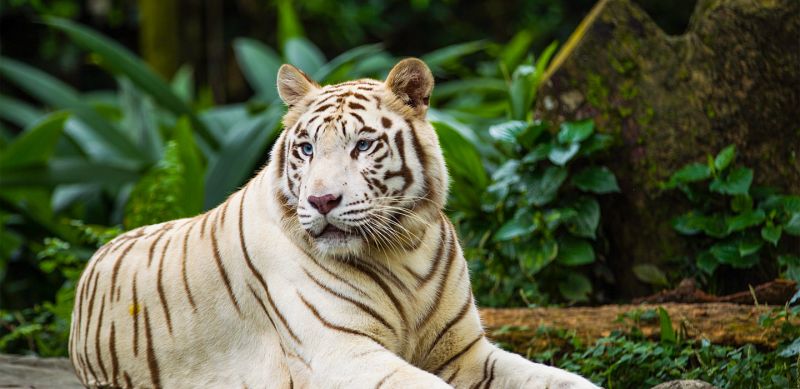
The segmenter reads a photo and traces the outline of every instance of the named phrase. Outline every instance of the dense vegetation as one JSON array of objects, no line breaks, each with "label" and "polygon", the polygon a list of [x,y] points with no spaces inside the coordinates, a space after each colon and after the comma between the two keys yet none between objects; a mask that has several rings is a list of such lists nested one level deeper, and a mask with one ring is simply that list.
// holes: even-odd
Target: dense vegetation
[{"label": "dense vegetation", "polygon": [[[276,49],[251,38],[237,38],[233,45],[237,64],[254,95],[244,102],[217,105],[191,66],[183,66],[167,81],[128,49],[92,29],[66,19],[48,17],[43,21],[50,36],[66,39],[93,67],[115,81],[112,89],[81,91],[27,62],[0,56],[0,77],[14,88],[0,94],[0,352],[30,352],[46,356],[65,355],[75,282],[94,250],[121,232],[142,225],[197,214],[215,206],[250,177],[266,161],[268,148],[279,132],[283,106],[276,94],[275,75],[281,63],[293,63],[324,84],[363,77],[382,79],[399,57],[379,45],[361,45],[330,58],[308,39],[287,1],[281,7]],[[600,201],[605,197],[622,195],[614,173],[602,164],[620,140],[596,127],[592,121],[549,123],[533,120],[531,111],[542,76],[558,45],[551,44],[533,56],[544,35],[553,36],[556,26],[544,33],[523,28],[504,45],[483,40],[447,45],[421,55],[438,79],[429,116],[439,136],[453,181],[447,212],[458,228],[471,269],[476,299],[487,306],[524,306],[602,302],[603,287],[614,282],[609,267],[614,255],[604,238]],[[780,189],[753,186],[753,171],[736,164],[734,146],[677,171],[661,189],[683,193],[692,211],[674,214],[673,228],[685,236],[695,253],[667,272],[648,264],[633,269],[641,280],[660,288],[671,286],[684,277],[694,277],[712,291],[724,280],[720,270],[756,270],[800,281],[800,258],[790,245],[800,233],[800,196],[781,193]],[[638,387],[677,377],[697,377],[724,387],[781,387],[798,382],[799,331],[784,318],[799,313],[789,307],[762,321],[764,326],[782,326],[784,337],[779,350],[728,347],[683,339],[659,313],[632,313],[636,320],[657,317],[664,324],[660,343],[644,339],[634,326],[589,346],[562,332],[570,347],[528,357],[580,372],[607,387]],[[341,36],[356,36],[366,32],[342,29]],[[325,6],[311,2],[320,13]],[[557,2],[541,2],[557,9]]]}]

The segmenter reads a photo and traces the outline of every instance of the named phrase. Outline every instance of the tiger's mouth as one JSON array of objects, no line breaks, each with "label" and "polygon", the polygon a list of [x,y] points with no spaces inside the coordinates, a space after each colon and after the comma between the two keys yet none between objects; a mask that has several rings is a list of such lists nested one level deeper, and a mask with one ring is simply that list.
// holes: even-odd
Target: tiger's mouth
[{"label": "tiger's mouth", "polygon": [[340,240],[345,240],[349,238],[355,237],[359,236],[353,231],[348,231],[337,227],[331,223],[328,223],[315,237],[316,239],[333,240],[333,241]]}]

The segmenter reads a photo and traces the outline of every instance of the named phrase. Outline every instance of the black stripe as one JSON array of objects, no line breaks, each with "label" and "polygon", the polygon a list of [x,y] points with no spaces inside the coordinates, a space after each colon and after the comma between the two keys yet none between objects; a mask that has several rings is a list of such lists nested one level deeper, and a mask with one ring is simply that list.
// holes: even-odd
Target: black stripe
[{"label": "black stripe", "polygon": [[366,275],[376,283],[391,300],[395,308],[401,316],[403,323],[407,322],[407,318],[406,313],[401,303],[386,283],[380,277],[367,267],[360,261],[347,261],[346,263],[357,270]]},{"label": "black stripe", "polygon": [[[124,259],[130,251],[137,241],[132,241],[123,251],[121,255],[117,259],[115,263],[113,268],[110,288],[109,290],[110,294],[109,298],[110,300],[113,298],[119,271],[121,267],[122,263]],[[118,295],[116,300],[119,301],[120,296]]]},{"label": "black stripe", "polygon": [[183,285],[189,302],[192,307],[194,313],[198,312],[197,311],[197,307],[194,300],[188,281],[187,270],[187,263],[188,241],[189,237],[194,226],[194,223],[187,231],[184,237],[182,249],[181,268]]},{"label": "black stripe", "polygon": [[143,309],[145,324],[145,330],[147,354],[147,361],[152,383],[155,388],[161,388],[160,379],[160,372],[153,344],[150,323],[146,305]]},{"label": "black stripe", "polygon": [[390,323],[386,319],[373,309],[367,305],[361,302],[344,295],[330,288],[322,283],[307,270],[304,267],[303,270],[310,279],[322,289],[332,295],[348,302],[354,305],[369,315],[382,324],[393,333],[397,335],[396,331]]},{"label": "black stripe", "polygon": [[319,321],[327,328],[344,333],[365,337],[386,348],[384,344],[374,337],[368,334],[358,330],[342,326],[337,325],[330,322],[321,316],[316,307],[312,304],[297,290],[297,294],[306,306]]},{"label": "black stripe", "polygon": [[239,211],[239,217],[238,221],[240,244],[245,261],[248,268],[255,277],[263,289],[271,307],[290,335],[298,344],[302,344],[302,341],[296,335],[291,328],[282,313],[278,309],[270,293],[269,288],[262,275],[255,267],[252,261],[245,241],[243,227],[243,212],[244,202],[248,187],[245,187],[241,195]]},{"label": "black stripe", "polygon": [[216,266],[225,285],[228,296],[239,315],[242,315],[239,305],[234,295],[228,275],[221,258],[216,236],[216,223],[212,223],[210,234],[212,245],[212,250]]},{"label": "black stripe", "polygon": [[472,294],[470,293],[459,311],[439,332],[429,347],[429,349],[424,359],[427,359],[438,343],[451,328],[460,321],[464,318],[469,309],[472,305]]},{"label": "black stripe", "polygon": [[453,362],[462,356],[466,353],[485,336],[483,333],[480,333],[477,338],[476,338],[468,344],[457,353],[453,355],[453,356],[438,367],[433,370],[433,374],[438,375]]},{"label": "black stripe", "polygon": [[132,303],[131,312],[133,319],[134,330],[133,335],[133,346],[134,356],[138,356],[138,347],[139,331],[138,322],[139,313],[140,309],[138,301],[137,288],[137,273],[134,272],[132,282],[132,296],[133,300]]},{"label": "black stripe", "polygon": [[116,348],[116,339],[115,322],[111,321],[111,326],[109,342],[109,349],[111,357],[112,369],[112,387],[119,387],[118,379],[119,373],[119,363]]},{"label": "black stripe", "polygon": [[148,250],[148,258],[147,267],[149,268],[151,265],[154,254],[154,251],[157,245],[167,230],[163,229],[156,232],[160,232],[159,236],[155,239],[151,245]]},{"label": "black stripe", "polygon": [[[451,228],[447,228],[450,236],[449,243],[448,258],[444,268],[441,274],[435,295],[442,296],[450,275],[450,270],[455,260],[457,248],[455,236]],[[426,325],[429,320],[438,312],[438,308],[441,303],[442,299],[436,299],[433,306],[429,309],[424,317],[416,324],[416,328],[421,328]],[[449,224],[443,224],[443,226],[449,226]]]},{"label": "black stripe", "polygon": [[168,304],[163,287],[162,275],[163,271],[163,264],[165,255],[168,248],[171,242],[171,238],[168,238],[162,250],[161,256],[159,261],[157,275],[157,290],[159,297],[165,316],[166,323],[167,323],[168,331],[172,336],[172,328],[170,312]]},{"label": "black stripe", "polygon": [[[103,382],[108,382],[108,377],[107,372],[104,365],[102,355],[100,348],[100,334],[102,330],[104,312],[105,306],[106,296],[105,292],[101,297],[101,302],[100,309],[98,317],[98,325],[95,334],[95,349],[96,357],[98,361],[101,372],[103,376]],[[111,298],[109,295],[109,301]]]},{"label": "black stripe", "polygon": [[392,376],[398,372],[400,368],[396,368],[396,369],[389,373],[380,380],[376,385],[375,389],[377,389],[381,388],[386,381]]}]

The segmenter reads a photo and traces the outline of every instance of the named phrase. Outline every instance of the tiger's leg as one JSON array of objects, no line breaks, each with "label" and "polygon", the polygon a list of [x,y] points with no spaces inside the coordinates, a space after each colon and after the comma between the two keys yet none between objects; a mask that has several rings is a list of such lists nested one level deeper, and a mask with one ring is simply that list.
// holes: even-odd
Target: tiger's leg
[{"label": "tiger's leg", "polygon": [[[360,339],[350,343],[335,342],[328,347],[329,352],[323,355],[316,354],[310,363],[311,370],[310,387],[329,388],[398,388],[440,389],[452,388],[438,377],[408,363],[393,353],[374,342]],[[353,340],[349,335],[348,339]]]},{"label": "tiger's leg", "polygon": [[449,383],[457,388],[507,388],[544,389],[548,388],[571,389],[597,389],[596,385],[578,375],[556,368],[532,362],[518,355],[503,350],[490,343],[485,337],[481,337],[476,343],[439,373]]}]

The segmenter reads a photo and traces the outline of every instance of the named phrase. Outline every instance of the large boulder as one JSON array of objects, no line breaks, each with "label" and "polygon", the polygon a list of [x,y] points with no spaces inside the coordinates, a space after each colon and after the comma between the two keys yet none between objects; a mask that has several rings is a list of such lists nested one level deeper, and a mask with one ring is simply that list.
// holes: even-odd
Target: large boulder
[{"label": "large boulder", "polygon": [[793,0],[699,0],[686,32],[678,37],[665,34],[643,10],[628,0],[600,0],[554,60],[539,93],[535,116],[555,121],[594,118],[599,131],[617,135],[619,146],[606,162],[617,175],[623,193],[603,203],[603,224],[614,254],[611,266],[616,276],[617,296],[628,297],[649,293],[649,288],[636,279],[631,270],[634,264],[647,263],[658,264],[687,254],[684,240],[671,229],[670,220],[686,209],[687,205],[680,196],[660,191],[658,184],[681,166],[694,161],[704,162],[706,153],[715,153],[729,144],[736,144],[739,151],[738,160],[755,170],[755,184],[775,186],[789,193],[800,193],[800,18],[800,2]]}]

